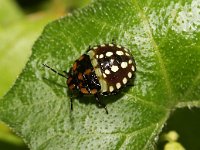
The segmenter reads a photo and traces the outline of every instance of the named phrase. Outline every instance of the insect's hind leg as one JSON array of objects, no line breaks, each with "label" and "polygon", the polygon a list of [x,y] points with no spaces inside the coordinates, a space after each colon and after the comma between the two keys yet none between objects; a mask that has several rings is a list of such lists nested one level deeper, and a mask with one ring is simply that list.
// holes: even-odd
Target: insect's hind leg
[{"label": "insect's hind leg", "polygon": [[73,111],[73,98],[74,97],[70,96],[70,111]]},{"label": "insect's hind leg", "polygon": [[100,101],[99,96],[98,94],[93,95],[95,96],[95,99],[99,106],[104,108],[106,112],[107,115],[108,113],[108,111],[106,105]]}]

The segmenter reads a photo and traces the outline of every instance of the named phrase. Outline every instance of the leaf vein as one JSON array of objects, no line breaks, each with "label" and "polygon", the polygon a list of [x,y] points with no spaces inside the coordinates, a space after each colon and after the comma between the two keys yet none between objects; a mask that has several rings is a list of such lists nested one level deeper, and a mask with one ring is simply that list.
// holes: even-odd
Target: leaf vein
[{"label": "leaf vein", "polygon": [[169,100],[170,98],[171,100],[174,95],[172,91],[172,87],[169,79],[169,75],[168,75],[166,67],[164,63],[164,61],[160,52],[159,46],[158,45],[155,41],[153,37],[151,28],[150,27],[149,21],[145,13],[139,5],[138,0],[133,0],[133,1],[136,5],[138,9],[141,14],[141,19],[143,20],[143,24],[146,29],[147,29],[146,31],[152,43],[153,48],[154,46],[156,56],[157,56],[160,66],[161,70],[162,75],[163,74],[166,87],[167,88],[168,96]]}]

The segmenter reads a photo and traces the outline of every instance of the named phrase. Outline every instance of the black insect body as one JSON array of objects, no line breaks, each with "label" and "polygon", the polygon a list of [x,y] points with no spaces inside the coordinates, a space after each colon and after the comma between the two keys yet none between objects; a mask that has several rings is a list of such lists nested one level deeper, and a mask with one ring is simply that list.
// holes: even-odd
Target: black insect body
[{"label": "black insect body", "polygon": [[[118,93],[122,89],[127,85],[133,77],[136,70],[135,62],[129,51],[123,47],[115,44],[103,44],[98,46],[90,48],[88,51],[77,59],[68,73],[65,72],[66,75],[59,73],[55,70],[44,64],[44,66],[50,68],[54,72],[66,78],[67,78],[67,84],[69,88],[72,93],[77,93],[80,95],[94,95],[97,102],[99,106],[104,107],[107,113],[108,113],[106,105],[99,100],[99,95],[110,95]],[[73,109],[72,104],[72,99],[71,102],[71,109]]]}]

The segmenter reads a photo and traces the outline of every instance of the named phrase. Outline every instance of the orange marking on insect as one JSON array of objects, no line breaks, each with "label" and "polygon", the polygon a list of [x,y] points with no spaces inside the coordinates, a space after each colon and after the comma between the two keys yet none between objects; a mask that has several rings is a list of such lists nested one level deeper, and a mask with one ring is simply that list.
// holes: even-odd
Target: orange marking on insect
[{"label": "orange marking on insect", "polygon": [[81,80],[83,80],[83,74],[81,73],[78,74],[78,79]]},{"label": "orange marking on insect", "polygon": [[80,87],[78,88],[82,88],[83,87],[83,83],[81,81],[78,86]]},{"label": "orange marking on insect", "polygon": [[71,91],[72,90],[75,88],[75,84],[71,84],[69,87]]},{"label": "orange marking on insect", "polygon": [[72,77],[71,77],[67,79],[67,84],[69,85],[72,80]]},{"label": "orange marking on insect", "polygon": [[88,94],[89,93],[86,88],[81,88],[80,91],[81,89],[81,93],[86,94]]},{"label": "orange marking on insect", "polygon": [[77,63],[76,61],[73,65],[73,70],[74,72],[77,68]]},{"label": "orange marking on insect", "polygon": [[84,74],[88,75],[92,72],[91,69],[87,69],[84,73]]},{"label": "orange marking on insect", "polygon": [[82,55],[79,59],[79,61],[83,60],[84,56]]},{"label": "orange marking on insect", "polygon": [[97,89],[93,89],[89,92],[91,92],[91,94],[96,94],[97,93]]}]

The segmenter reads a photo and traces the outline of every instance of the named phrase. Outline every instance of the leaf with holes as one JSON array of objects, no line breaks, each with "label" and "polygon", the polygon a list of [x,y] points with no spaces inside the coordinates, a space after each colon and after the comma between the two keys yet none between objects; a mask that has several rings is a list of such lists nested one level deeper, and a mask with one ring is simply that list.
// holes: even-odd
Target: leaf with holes
[{"label": "leaf with holes", "polygon": [[[199,17],[200,11],[200,5],[199,0],[181,1],[170,0],[164,1],[109,0],[95,1],[87,7],[73,13],[69,16],[62,18],[51,23],[46,26],[42,34],[34,45],[32,55],[25,68],[13,87],[0,101],[0,119],[12,127],[15,132],[22,136],[31,149],[132,149],[136,150],[145,149],[153,149],[157,138],[172,109],[176,107],[193,106],[200,107],[200,21]],[[66,80],[41,66],[44,62],[60,71],[69,70],[75,60],[91,46],[112,42],[113,39],[119,44],[130,50],[133,55],[136,62],[137,71],[134,86],[128,88],[120,94],[113,96],[101,97],[101,100],[107,104],[109,114],[107,115],[103,109],[99,109],[96,105],[93,97],[88,97],[76,98],[74,101],[74,110],[70,113],[70,95],[66,87]]]}]

